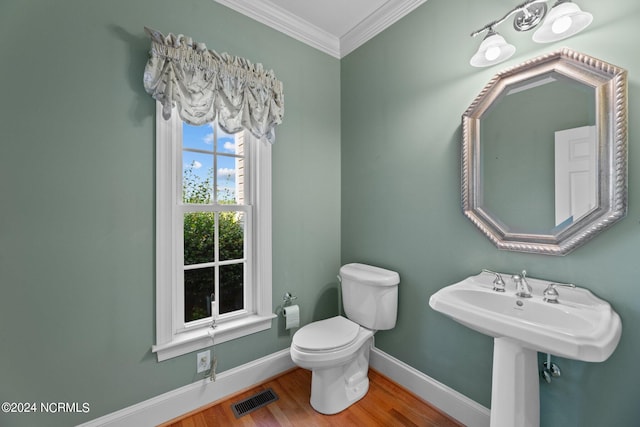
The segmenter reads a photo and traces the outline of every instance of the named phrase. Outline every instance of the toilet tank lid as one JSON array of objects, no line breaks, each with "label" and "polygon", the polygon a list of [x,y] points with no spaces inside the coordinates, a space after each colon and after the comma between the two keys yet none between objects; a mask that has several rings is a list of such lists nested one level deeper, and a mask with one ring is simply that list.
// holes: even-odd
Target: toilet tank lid
[{"label": "toilet tank lid", "polygon": [[340,268],[340,276],[343,280],[346,279],[355,280],[364,283],[377,286],[390,286],[397,285],[400,280],[399,275],[397,272],[365,264],[357,263],[351,263],[345,265]]}]

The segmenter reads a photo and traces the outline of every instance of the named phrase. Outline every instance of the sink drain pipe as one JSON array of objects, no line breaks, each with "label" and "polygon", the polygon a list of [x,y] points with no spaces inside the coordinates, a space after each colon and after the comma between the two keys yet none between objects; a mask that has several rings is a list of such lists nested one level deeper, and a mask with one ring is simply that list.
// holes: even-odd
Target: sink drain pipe
[{"label": "sink drain pipe", "polygon": [[547,360],[543,364],[543,368],[540,373],[541,377],[548,383],[550,384],[552,380],[552,377],[560,377],[561,373],[560,369],[556,364],[551,362],[551,354],[547,353]]}]

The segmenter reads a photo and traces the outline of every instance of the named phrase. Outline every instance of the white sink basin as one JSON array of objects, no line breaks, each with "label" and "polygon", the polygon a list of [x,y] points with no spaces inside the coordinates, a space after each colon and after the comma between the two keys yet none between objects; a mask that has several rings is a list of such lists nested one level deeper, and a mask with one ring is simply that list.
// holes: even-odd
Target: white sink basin
[{"label": "white sink basin", "polygon": [[495,276],[489,273],[481,273],[455,284],[445,287],[431,296],[429,303],[433,309],[446,315],[470,328],[495,338],[506,337],[518,342],[523,346],[533,350],[582,361],[599,362],[606,360],[615,350],[621,335],[621,323],[620,318],[607,302],[595,296],[587,289],[558,287],[560,295],[558,304],[543,302],[543,291],[550,282],[531,278],[526,278],[532,289],[532,298],[520,298],[515,295],[515,289],[509,274],[503,274],[507,287],[506,293],[493,291],[493,281]]},{"label": "white sink basin", "polygon": [[514,283],[509,274],[502,274],[506,284],[506,292],[493,291],[494,274],[483,272],[440,290],[431,296],[429,303],[432,308],[477,331],[493,337],[494,341],[490,427],[524,427],[539,426],[539,385],[537,351],[582,361],[599,362],[606,360],[615,350],[621,335],[621,319],[608,303],[598,298],[586,289],[558,287],[559,296],[557,305],[543,300],[543,293],[550,281],[527,278],[533,294],[529,299],[516,296]]}]

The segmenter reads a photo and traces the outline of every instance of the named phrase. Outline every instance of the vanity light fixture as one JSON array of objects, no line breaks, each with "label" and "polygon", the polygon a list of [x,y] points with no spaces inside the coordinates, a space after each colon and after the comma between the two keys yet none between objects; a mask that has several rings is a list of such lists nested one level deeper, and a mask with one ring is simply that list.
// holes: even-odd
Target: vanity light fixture
[{"label": "vanity light fixture", "polygon": [[550,43],[570,37],[586,28],[592,22],[593,17],[590,13],[584,12],[576,4],[569,0],[558,0],[548,12],[547,0],[528,0],[514,8],[501,18],[488,24],[470,35],[474,37],[486,31],[487,33],[478,50],[470,60],[470,64],[475,67],[485,67],[499,63],[511,57],[515,52],[515,46],[508,43],[501,35],[496,32],[495,27],[515,14],[513,22],[514,29],[521,32],[531,30],[538,27],[533,36],[533,41],[539,43]]}]

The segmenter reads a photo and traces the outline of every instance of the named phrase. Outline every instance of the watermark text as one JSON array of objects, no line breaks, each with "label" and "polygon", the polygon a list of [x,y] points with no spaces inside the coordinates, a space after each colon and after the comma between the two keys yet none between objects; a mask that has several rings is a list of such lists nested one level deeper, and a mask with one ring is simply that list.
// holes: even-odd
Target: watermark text
[{"label": "watermark text", "polygon": [[44,413],[49,414],[72,413],[90,413],[90,404],[86,402],[3,402],[1,405],[1,411],[4,413]]}]

